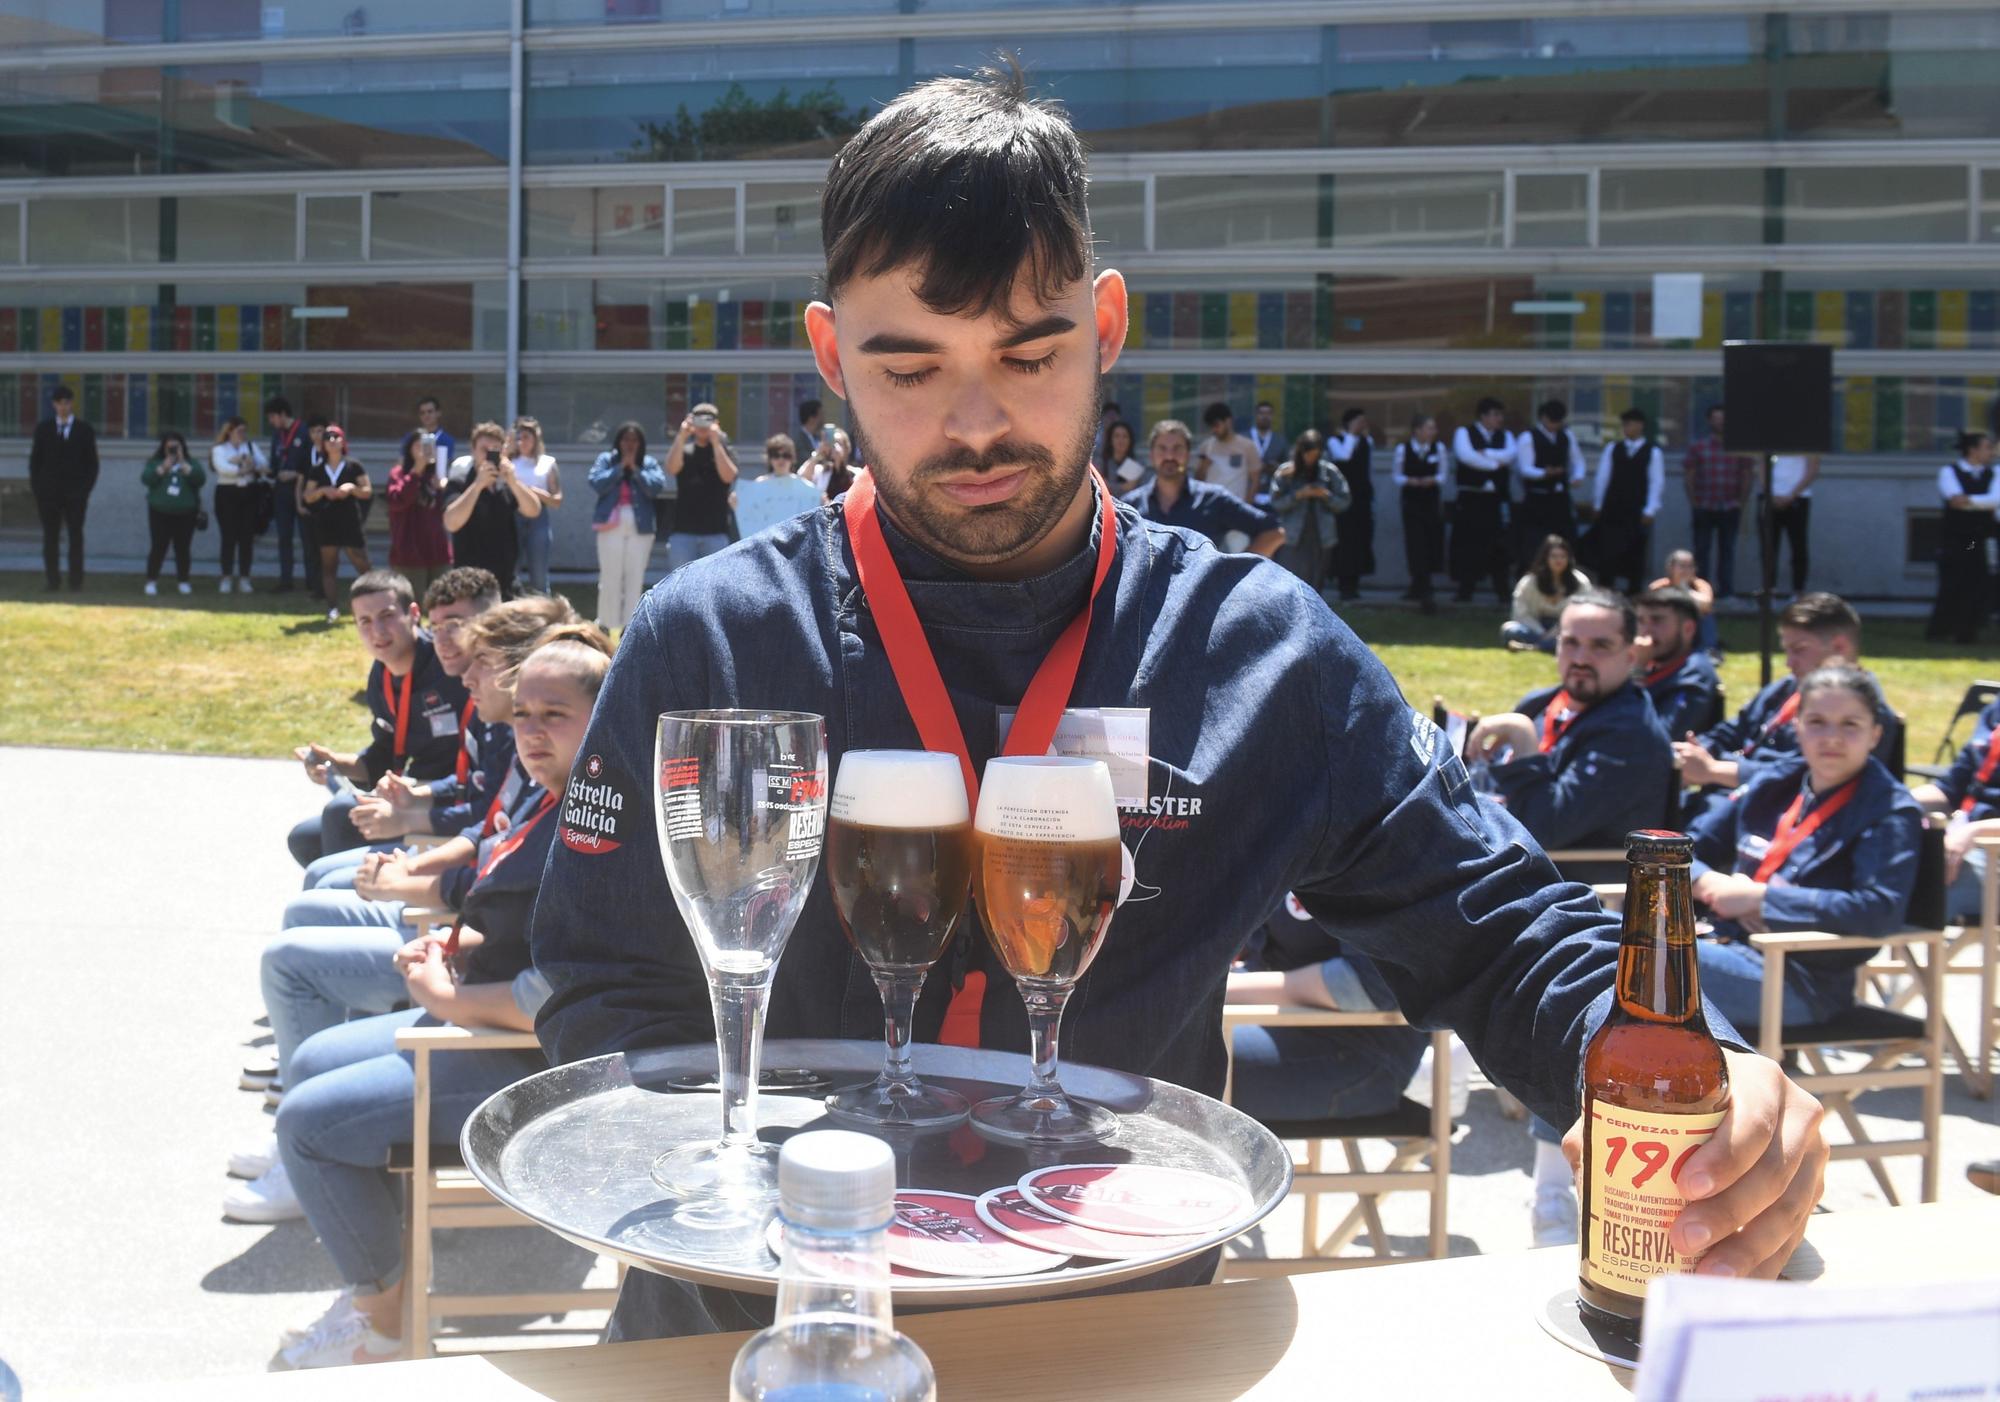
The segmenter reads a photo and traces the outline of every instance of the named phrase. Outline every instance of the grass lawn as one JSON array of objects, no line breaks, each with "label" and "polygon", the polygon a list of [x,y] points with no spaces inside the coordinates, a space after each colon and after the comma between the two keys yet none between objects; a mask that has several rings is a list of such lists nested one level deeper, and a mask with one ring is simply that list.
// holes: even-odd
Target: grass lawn
[{"label": "grass lawn", "polygon": [[[43,595],[39,576],[3,574],[0,585],[0,743],[278,757],[310,738],[346,749],[363,741],[366,723],[358,694],[365,667],[351,620],[332,625],[299,594],[218,595],[212,578],[187,599],[171,591],[146,599],[135,576],[92,577],[82,595]],[[1496,645],[1498,610],[1483,603],[1428,616],[1390,605],[1355,606],[1342,615],[1389,667],[1412,702],[1423,709],[1439,694],[1455,709],[1489,713],[1510,708],[1524,692],[1553,681],[1553,660],[1538,654],[1510,654]],[[2000,644],[1962,648],[1924,642],[1920,618],[1885,618],[1869,623],[1866,659],[1910,724],[1909,760],[1925,761],[1968,682],[2000,671]],[[1724,678],[1732,709],[1748,699],[1757,685],[1755,618],[1724,619]],[[592,587],[564,590],[585,615],[595,606]]]}]

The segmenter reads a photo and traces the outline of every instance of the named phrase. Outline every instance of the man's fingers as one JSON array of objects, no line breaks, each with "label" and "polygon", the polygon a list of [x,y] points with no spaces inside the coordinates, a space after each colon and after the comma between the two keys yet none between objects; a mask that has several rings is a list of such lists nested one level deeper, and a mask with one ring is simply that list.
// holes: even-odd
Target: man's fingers
[{"label": "man's fingers", "polygon": [[1774,1278],[1802,1238],[1811,1214],[1820,1197],[1828,1151],[1815,1128],[1812,1142],[1793,1166],[1792,1178],[1781,1195],[1734,1235],[1714,1246],[1698,1263],[1697,1274]]}]

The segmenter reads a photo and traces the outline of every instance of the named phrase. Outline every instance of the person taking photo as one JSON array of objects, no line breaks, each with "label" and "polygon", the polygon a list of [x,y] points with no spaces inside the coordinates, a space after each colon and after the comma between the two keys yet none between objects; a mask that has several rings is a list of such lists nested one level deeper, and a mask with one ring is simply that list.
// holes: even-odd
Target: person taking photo
[{"label": "person taking photo", "polygon": [[207,476],[201,465],[191,460],[185,438],[177,431],[168,431],[142,470],[141,481],[146,490],[150,544],[146,564],[145,595],[157,596],[160,572],[169,546],[174,554],[178,593],[190,594],[191,545],[201,507],[201,487]]}]

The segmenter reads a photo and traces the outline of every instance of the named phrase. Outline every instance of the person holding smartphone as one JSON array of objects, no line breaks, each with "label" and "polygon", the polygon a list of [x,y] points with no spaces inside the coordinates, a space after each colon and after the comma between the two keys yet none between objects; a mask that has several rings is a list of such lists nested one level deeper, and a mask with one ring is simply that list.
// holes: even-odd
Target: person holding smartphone
[{"label": "person holding smartphone", "polygon": [[159,576],[169,545],[174,551],[178,593],[190,594],[191,545],[200,506],[200,491],[207,474],[199,464],[191,460],[185,438],[179,431],[168,431],[142,471],[141,480],[147,491],[150,540],[144,594],[157,596]]},{"label": "person holding smartphone", "polygon": [[[328,424],[318,431],[318,453],[304,480],[302,499],[312,512],[320,559],[320,579],[329,600],[337,586],[339,559],[344,554],[359,577],[368,574],[372,567],[362,532],[362,503],[373,496],[373,487],[361,463],[348,456],[345,432],[338,424]],[[343,613],[337,606],[329,606],[328,623],[339,623]]]},{"label": "person holding smartphone", "polygon": [[451,462],[444,490],[444,525],[451,535],[454,565],[487,569],[500,581],[504,600],[514,598],[514,577],[519,554],[517,518],[539,518],[544,508],[543,497],[517,475],[514,463],[503,454],[508,436],[498,423],[487,421],[473,427],[470,452]]},{"label": "person holding smartphone", "polygon": [[739,473],[728,445],[728,435],[720,425],[717,406],[707,402],[695,404],[679,427],[663,467],[668,475],[676,479],[677,507],[673,529],[668,538],[668,573],[725,548],[730,544],[730,493]]}]

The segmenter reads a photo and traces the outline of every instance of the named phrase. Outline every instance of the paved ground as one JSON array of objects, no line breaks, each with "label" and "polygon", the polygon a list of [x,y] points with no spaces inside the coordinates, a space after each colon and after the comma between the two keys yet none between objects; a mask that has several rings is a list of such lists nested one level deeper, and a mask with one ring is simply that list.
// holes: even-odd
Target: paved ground
[{"label": "paved ground", "polygon": [[[260,1037],[255,959],[297,877],[281,836],[315,801],[295,766],[274,762],[0,748],[0,843],[9,898],[0,923],[0,1345],[32,1399],[75,1388],[257,1371],[265,1367],[281,1329],[316,1316],[338,1287],[327,1260],[304,1225],[239,1226],[220,1219],[227,1148],[268,1124],[256,1099],[234,1088],[244,1057]],[[1522,1127],[1500,1118],[1492,1091],[1477,1090],[1459,1129],[1450,1199],[1454,1254],[1517,1250],[1528,1245],[1529,1145]],[[445,1237],[438,1266],[449,1288],[546,1287],[602,1277],[603,1263],[536,1233],[486,1231]],[[1963,1164],[2000,1155],[1993,1105],[1969,1100],[1952,1081],[1947,1106],[1944,1197],[1972,1197]],[[1835,1164],[1826,1205],[1842,1211],[1882,1201],[1863,1166]],[[1864,1101],[1872,1129],[1909,1133],[1916,1092]],[[1384,1206],[1389,1232],[1413,1245],[1423,1232],[1421,1201],[1402,1197]],[[1296,1240],[1296,1207],[1270,1226],[1273,1242]],[[104,861],[100,841],[114,826],[123,844],[117,865]],[[1914,1196],[1914,1162],[1892,1170]]]}]

